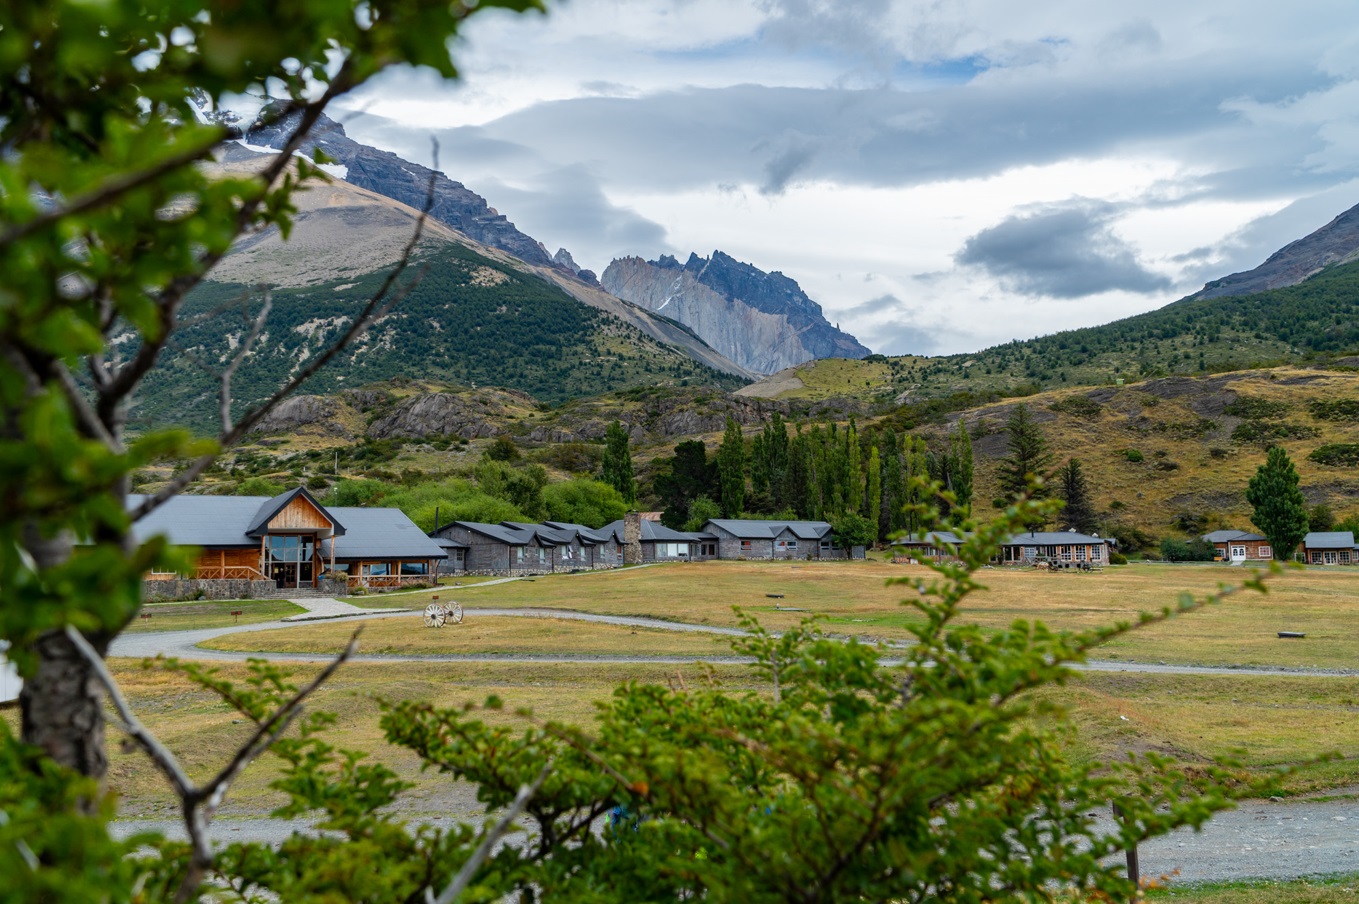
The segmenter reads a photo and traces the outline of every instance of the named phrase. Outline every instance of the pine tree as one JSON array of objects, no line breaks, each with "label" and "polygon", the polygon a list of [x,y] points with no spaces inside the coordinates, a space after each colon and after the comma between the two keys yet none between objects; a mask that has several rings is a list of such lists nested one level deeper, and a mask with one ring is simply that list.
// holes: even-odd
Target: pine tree
[{"label": "pine tree", "polygon": [[[1007,447],[1009,454],[1000,462],[997,474],[1001,490],[1008,502],[1026,492],[1030,475],[1042,477],[1053,461],[1053,456],[1049,450],[1047,441],[1040,428],[1031,418],[1027,405],[1021,403],[1015,407],[1007,422]],[[1041,489],[1034,495],[1045,496],[1047,492]]]},{"label": "pine tree", "polygon": [[629,445],[629,436],[618,420],[614,420],[607,428],[605,438],[605,448],[602,466],[602,481],[612,486],[620,493],[629,506],[635,506],[637,500],[636,483]]},{"label": "pine tree", "polygon": [[1305,499],[1299,487],[1299,476],[1286,451],[1281,446],[1273,446],[1268,449],[1266,461],[1248,483],[1246,498],[1253,508],[1251,521],[1269,541],[1275,558],[1283,560],[1291,559],[1309,528]]},{"label": "pine tree", "polygon": [[745,472],[746,456],[743,437],[740,426],[728,416],[723,440],[718,450],[717,457],[721,495],[720,502],[724,516],[728,518],[736,518],[740,516],[744,505],[746,477]]},{"label": "pine tree", "polygon": [[1081,533],[1092,534],[1097,528],[1097,522],[1086,479],[1078,459],[1072,458],[1058,473],[1058,488],[1065,505],[1059,517],[1059,523],[1062,529],[1073,529]]}]

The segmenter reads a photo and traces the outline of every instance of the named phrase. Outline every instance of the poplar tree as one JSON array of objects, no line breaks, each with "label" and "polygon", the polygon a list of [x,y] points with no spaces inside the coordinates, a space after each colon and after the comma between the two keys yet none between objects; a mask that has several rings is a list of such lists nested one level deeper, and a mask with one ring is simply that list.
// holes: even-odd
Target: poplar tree
[{"label": "poplar tree", "polygon": [[883,535],[880,529],[880,515],[882,495],[881,460],[879,448],[875,445],[871,448],[867,470],[863,514],[873,523],[875,536],[881,539]]},{"label": "poplar tree", "polygon": [[629,506],[635,506],[637,499],[635,474],[631,458],[629,435],[616,418],[606,429],[604,457],[602,463],[602,481],[616,488]]},{"label": "poplar tree", "polygon": [[949,487],[956,496],[956,509],[965,518],[970,514],[974,488],[974,460],[971,439],[964,420],[960,418],[956,429],[950,437],[949,452]]},{"label": "poplar tree", "polygon": [[744,505],[746,477],[745,473],[746,455],[743,436],[739,425],[734,419],[727,417],[724,437],[717,454],[718,469],[721,492],[721,505],[724,516],[728,518],[736,518],[740,516]]},{"label": "poplar tree", "polygon": [[1286,451],[1280,445],[1268,448],[1266,461],[1249,481],[1245,499],[1253,506],[1251,521],[1269,541],[1275,559],[1287,560],[1292,558],[1309,529],[1305,499],[1299,487],[1299,476]]}]

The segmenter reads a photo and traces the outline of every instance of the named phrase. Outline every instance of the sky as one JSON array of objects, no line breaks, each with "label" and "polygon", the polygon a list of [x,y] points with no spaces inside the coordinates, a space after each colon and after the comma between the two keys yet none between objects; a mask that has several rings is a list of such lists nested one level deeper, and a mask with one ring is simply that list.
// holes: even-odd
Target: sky
[{"label": "sky", "polygon": [[616,256],[709,255],[714,250],[796,279],[832,321],[880,354],[953,354],[1153,310],[1199,289],[1206,281],[1249,268],[1359,202],[1359,3],[1315,0],[1142,0],[1136,4],[1083,0],[569,0],[551,3],[548,16],[479,12],[452,50],[463,77],[450,84],[422,70],[392,70],[345,99],[339,117],[352,137],[428,165],[431,134],[440,141],[439,169],[478,193],[525,232],[600,274]]}]

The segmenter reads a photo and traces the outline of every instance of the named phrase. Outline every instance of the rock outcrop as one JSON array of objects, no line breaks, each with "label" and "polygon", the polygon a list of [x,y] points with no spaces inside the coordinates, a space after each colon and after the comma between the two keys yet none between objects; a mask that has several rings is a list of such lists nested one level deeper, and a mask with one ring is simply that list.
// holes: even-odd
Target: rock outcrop
[{"label": "rock outcrop", "polygon": [[1302,238],[1288,244],[1273,254],[1262,264],[1254,269],[1233,274],[1206,284],[1204,288],[1189,298],[1205,298],[1248,295],[1298,284],[1330,265],[1347,263],[1359,258],[1359,206],[1355,206],[1338,216],[1325,226]]},{"label": "rock outcrop", "polygon": [[[301,150],[309,154],[317,147],[335,161],[346,181],[420,210],[424,208],[433,181],[433,201],[428,211],[431,217],[486,245],[503,250],[531,264],[551,265],[554,261],[541,243],[520,231],[503,215],[488,205],[483,197],[441,174],[390,153],[358,143],[346,135],[342,125],[323,115]],[[300,114],[293,114],[267,126],[252,126],[244,131],[243,140],[249,145],[281,149],[295,131]]]},{"label": "rock outcrop", "polygon": [[862,358],[871,351],[826,321],[820,307],[805,294],[795,281],[776,271],[769,274],[716,250],[707,260],[692,253],[685,265],[667,254],[652,262],[633,256],[613,261],[602,276],[602,287],[618,297],[685,325],[715,350],[750,371],[769,374],[812,359],[833,357]]}]

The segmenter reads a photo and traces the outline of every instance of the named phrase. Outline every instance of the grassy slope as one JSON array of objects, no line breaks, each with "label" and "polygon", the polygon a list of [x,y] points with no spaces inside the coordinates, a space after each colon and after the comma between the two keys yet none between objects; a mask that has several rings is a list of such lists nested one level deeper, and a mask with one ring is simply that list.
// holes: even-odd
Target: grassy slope
[{"label": "grassy slope", "polygon": [[796,369],[803,386],[779,397],[813,400],[848,394],[880,404],[942,397],[961,390],[1010,395],[1037,387],[1048,388],[1105,385],[1179,373],[1221,372],[1304,361],[1312,357],[1344,355],[1359,350],[1359,262],[1332,268],[1301,284],[1244,297],[1183,300],[1151,312],[1101,326],[1068,331],[969,353],[935,358],[874,356],[862,362],[816,361]]}]

